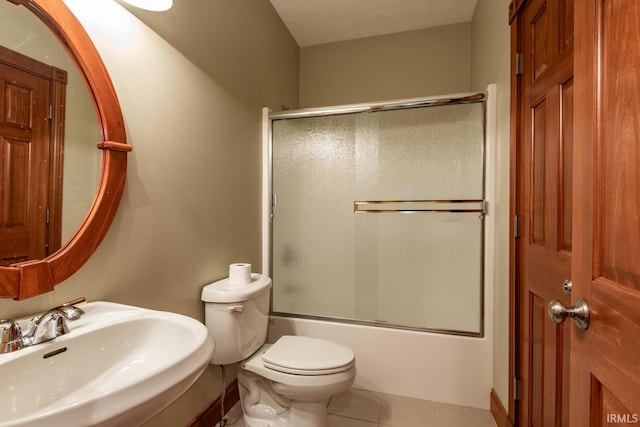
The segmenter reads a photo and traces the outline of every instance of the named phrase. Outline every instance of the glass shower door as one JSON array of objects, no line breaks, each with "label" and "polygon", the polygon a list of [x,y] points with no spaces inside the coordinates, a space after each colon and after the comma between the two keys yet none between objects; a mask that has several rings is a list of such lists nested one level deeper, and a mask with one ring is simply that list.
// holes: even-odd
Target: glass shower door
[{"label": "glass shower door", "polygon": [[274,208],[272,253],[273,291],[273,312],[344,319],[401,327],[475,335],[482,335],[484,179],[484,110],[482,101],[474,103],[277,120],[272,122],[273,191],[278,201]]}]

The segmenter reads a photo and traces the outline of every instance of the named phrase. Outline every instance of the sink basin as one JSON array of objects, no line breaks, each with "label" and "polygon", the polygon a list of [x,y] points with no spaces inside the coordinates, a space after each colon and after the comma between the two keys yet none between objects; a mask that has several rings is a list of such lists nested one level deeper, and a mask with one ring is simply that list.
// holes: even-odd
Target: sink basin
[{"label": "sink basin", "polygon": [[133,426],[141,424],[162,410],[188,389],[205,369],[213,353],[214,344],[205,326],[197,320],[178,314],[106,302],[91,302],[81,306],[85,313],[80,319],[69,323],[70,332],[51,341],[0,356],[0,427],[19,426]]}]

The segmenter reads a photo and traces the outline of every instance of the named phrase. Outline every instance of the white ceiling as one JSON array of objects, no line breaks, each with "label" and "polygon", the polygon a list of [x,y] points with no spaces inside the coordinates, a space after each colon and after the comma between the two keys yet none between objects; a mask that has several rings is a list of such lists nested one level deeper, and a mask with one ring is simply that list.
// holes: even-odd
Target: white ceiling
[{"label": "white ceiling", "polygon": [[300,47],[420,29],[471,21],[478,0],[270,0],[275,9]]}]

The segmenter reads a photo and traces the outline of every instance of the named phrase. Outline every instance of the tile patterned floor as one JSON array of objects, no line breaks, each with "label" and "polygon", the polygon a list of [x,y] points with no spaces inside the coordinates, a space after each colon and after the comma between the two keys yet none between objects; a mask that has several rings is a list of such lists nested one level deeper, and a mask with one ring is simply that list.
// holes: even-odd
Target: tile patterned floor
[{"label": "tile patterned floor", "polygon": [[[489,411],[392,395],[372,392],[358,389],[351,389],[344,393],[334,396],[331,400],[328,407],[330,427],[496,427],[495,421]],[[239,403],[230,411],[228,427],[244,427],[241,417],[241,409]]]}]

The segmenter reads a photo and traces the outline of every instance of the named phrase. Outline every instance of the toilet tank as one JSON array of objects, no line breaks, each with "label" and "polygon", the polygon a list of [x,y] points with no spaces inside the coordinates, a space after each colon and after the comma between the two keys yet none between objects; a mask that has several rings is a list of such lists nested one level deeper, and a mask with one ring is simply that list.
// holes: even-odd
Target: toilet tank
[{"label": "toilet tank", "polygon": [[230,284],[228,278],[209,284],[203,288],[201,298],[205,305],[205,324],[214,340],[215,347],[211,364],[224,365],[238,362],[248,357],[264,344],[267,332],[271,281],[269,277],[253,273],[251,277],[251,283],[243,285],[237,284]]}]

